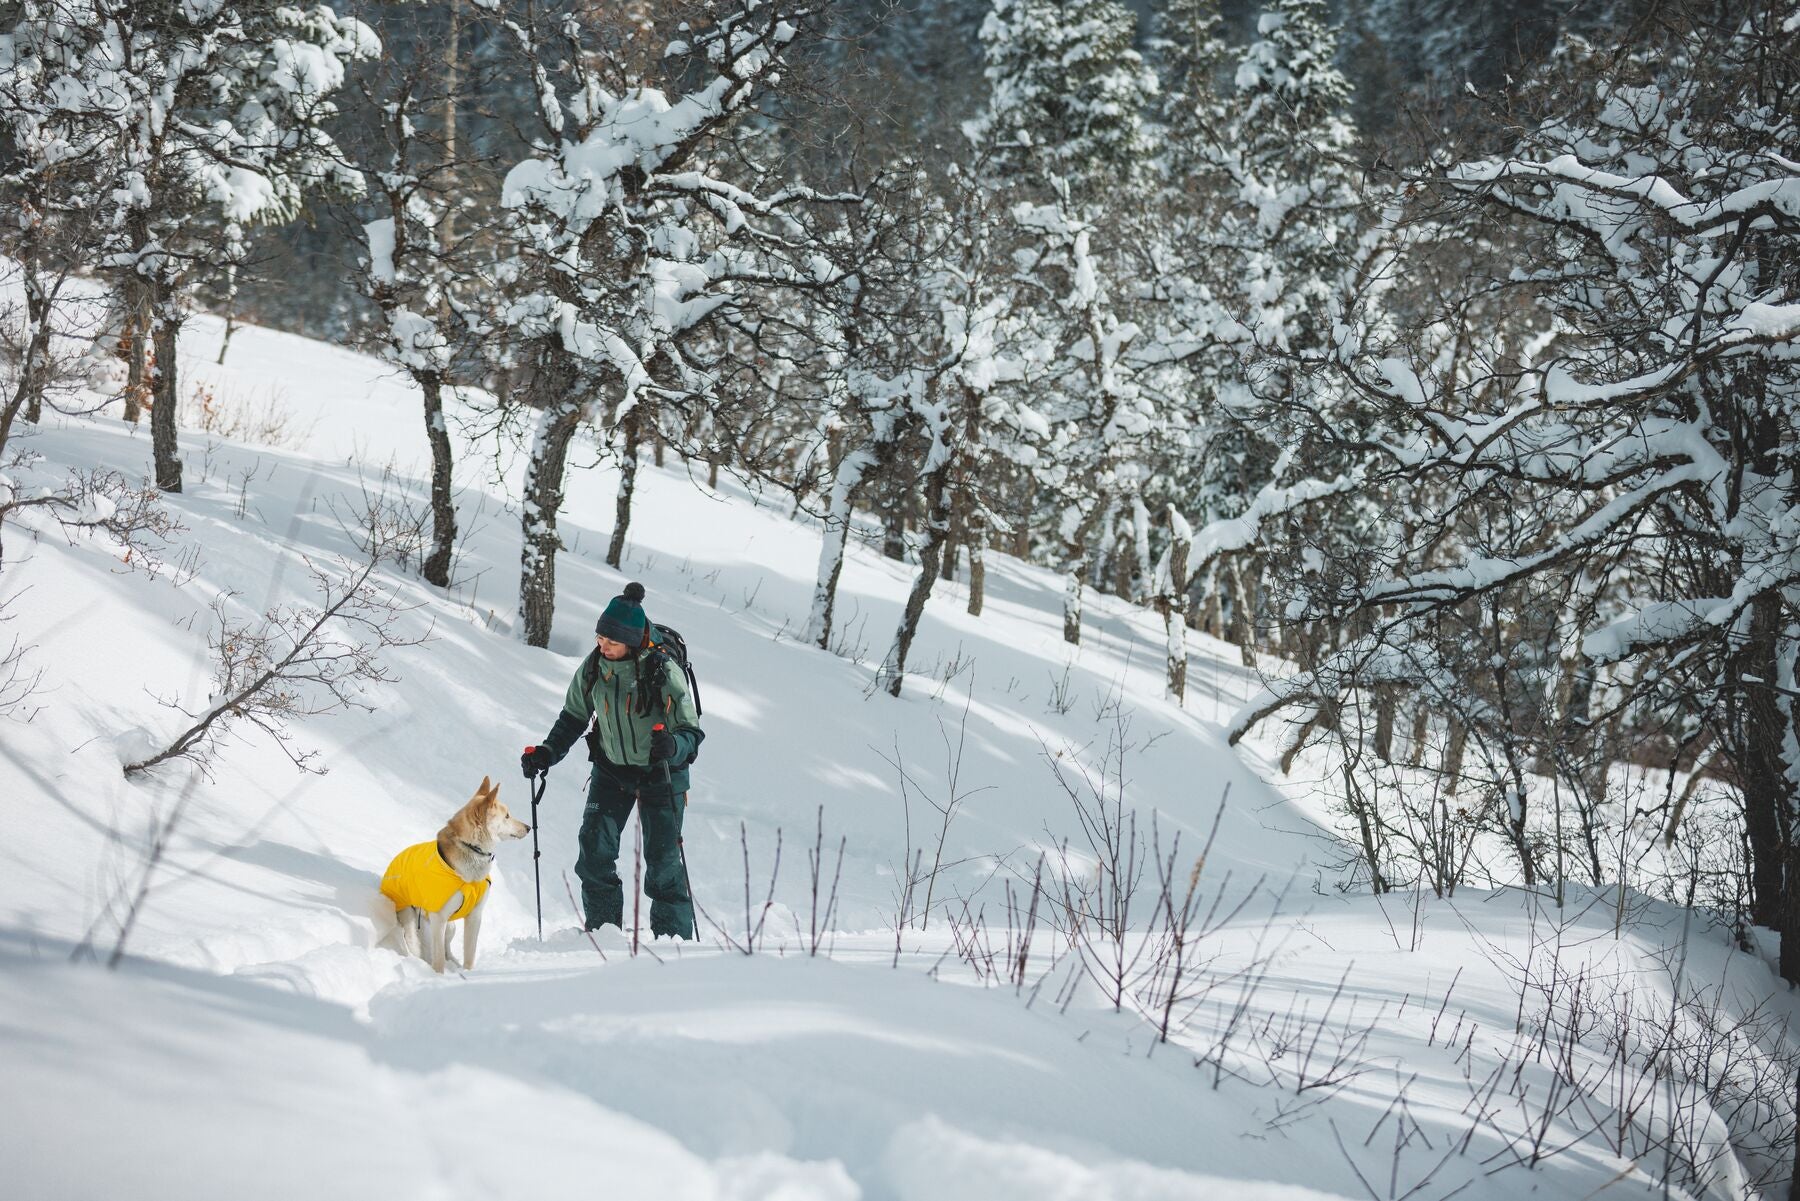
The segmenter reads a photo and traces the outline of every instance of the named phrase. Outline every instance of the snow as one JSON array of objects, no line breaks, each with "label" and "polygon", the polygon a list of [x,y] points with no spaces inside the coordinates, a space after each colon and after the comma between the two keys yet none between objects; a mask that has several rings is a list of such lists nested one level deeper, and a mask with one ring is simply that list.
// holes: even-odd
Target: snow
[{"label": "snow", "polygon": [[[1679,936],[1680,916],[1653,905],[1615,937],[1610,895],[1577,898],[1560,917],[1521,891],[1377,900],[1332,889],[1330,773],[1276,785],[1272,746],[1226,746],[1227,723],[1262,685],[1232,647],[1189,633],[1186,707],[1162,697],[1167,631],[1153,611],[1086,593],[1081,648],[1060,639],[1064,576],[989,551],[984,616],[965,615],[966,583],[943,583],[926,611],[901,700],[867,688],[916,570],[870,549],[880,534],[852,512],[830,654],[804,644],[822,533],[777,498],[696,485],[689,464],[644,465],[625,572],[602,565],[617,475],[593,466],[572,470],[560,522],[559,611],[548,651],[514,641],[522,456],[477,430],[475,397],[445,396],[465,545],[448,591],[390,572],[408,631],[432,640],[387,654],[397,682],[372,694],[372,712],[322,717],[293,727],[331,771],[305,776],[254,731],[228,740],[209,779],[174,769],[128,784],[119,757],[161,745],[182,719],[159,699],[198,711],[212,700],[206,641],[214,601],[238,618],[309,598],[306,564],[352,553],[355,505],[386,485],[422,507],[429,456],[417,393],[391,366],[291,335],[240,326],[220,367],[221,322],[199,315],[183,329],[183,372],[229,407],[278,403],[313,423],[299,445],[269,446],[184,431],[189,487],[168,501],[186,526],[157,577],[128,570],[99,537],[71,541],[15,517],[0,590],[49,685],[35,721],[0,720],[0,791],[14,817],[0,852],[0,1144],[12,1192],[27,1197],[576,1196],[815,1199],[1202,1198],[1302,1201],[1366,1196],[1355,1173],[1476,1200],[1647,1194],[1634,1159],[1591,1138],[1536,1168],[1490,1172],[1528,1115],[1503,1108],[1472,1128],[1464,1111],[1516,1029],[1522,1002],[1512,973],[1558,919],[1561,967],[1634,973],[1648,996],[1671,987],[1655,965]],[[393,920],[375,885],[395,850],[427,837],[490,774],[516,815],[530,812],[516,751],[546,731],[603,603],[629,578],[646,583],[650,615],[683,631],[695,657],[709,738],[697,767],[685,845],[707,938],[635,958],[615,931],[593,945],[566,930],[583,769],[575,756],[556,769],[538,815],[547,941],[537,942],[528,842],[501,847],[476,970],[439,977],[389,947]],[[992,936],[1039,853],[1081,834],[1059,771],[1104,774],[1125,739],[1127,803],[1195,849],[1219,816],[1205,877],[1251,900],[1205,947],[1219,991],[1162,1045],[1143,1014],[1117,1013],[1045,926],[1024,988],[976,979],[951,928],[983,911]],[[109,412],[55,420],[29,441],[46,459],[8,471],[34,489],[75,464],[145,473],[149,438]],[[1763,963],[1707,931],[1693,939],[1687,970],[1745,1013],[1778,987]],[[151,830],[185,804],[117,973],[70,955],[86,935],[104,959]],[[956,789],[930,921],[894,935],[897,874],[912,852],[936,853],[937,809]],[[1363,1030],[1345,1081],[1302,1088],[1303,1058],[1277,1032]],[[806,955],[814,898],[804,869],[821,821],[826,860],[846,840],[838,903],[819,958]],[[783,863],[757,955],[724,950],[767,889],[779,836]],[[1417,1136],[1396,1152],[1395,1093],[1404,1092]],[[1196,1066],[1225,1038],[1229,1073]],[[1469,1050],[1439,1037],[1444,1012]]]},{"label": "snow", "polygon": [[379,283],[393,283],[396,277],[393,258],[395,250],[395,223],[393,218],[383,218],[366,224],[364,228],[370,255],[370,276]]},{"label": "snow", "polygon": [[1729,328],[1742,330],[1753,336],[1774,341],[1791,341],[1800,335],[1800,304],[1776,305],[1761,303],[1751,303],[1746,305],[1738,316],[1730,323]]}]

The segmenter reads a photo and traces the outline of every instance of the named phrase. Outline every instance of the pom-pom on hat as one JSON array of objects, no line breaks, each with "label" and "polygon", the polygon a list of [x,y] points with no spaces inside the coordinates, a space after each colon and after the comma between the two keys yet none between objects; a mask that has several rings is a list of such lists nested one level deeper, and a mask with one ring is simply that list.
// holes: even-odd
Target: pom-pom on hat
[{"label": "pom-pom on hat", "polygon": [[647,636],[648,622],[642,608],[645,590],[639,582],[629,582],[619,596],[612,598],[597,621],[596,634],[634,648],[644,646]]}]

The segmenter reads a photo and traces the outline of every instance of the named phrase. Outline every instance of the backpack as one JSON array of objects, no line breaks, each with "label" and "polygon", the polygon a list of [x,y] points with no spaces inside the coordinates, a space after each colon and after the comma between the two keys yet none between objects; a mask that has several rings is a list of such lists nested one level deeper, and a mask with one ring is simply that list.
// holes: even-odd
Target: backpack
[{"label": "backpack", "polygon": [[648,628],[651,635],[650,650],[661,653],[679,665],[686,679],[697,717],[703,714],[696,674],[691,665],[687,645],[682,635],[671,627],[651,623]]}]

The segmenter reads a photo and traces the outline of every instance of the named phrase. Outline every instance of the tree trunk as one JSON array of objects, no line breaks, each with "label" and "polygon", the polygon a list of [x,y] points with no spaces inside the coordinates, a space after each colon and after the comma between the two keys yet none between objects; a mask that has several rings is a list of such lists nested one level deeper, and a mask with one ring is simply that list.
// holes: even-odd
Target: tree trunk
[{"label": "tree trunk", "polygon": [[[1168,576],[1163,594],[1157,598],[1156,604],[1164,619],[1167,640],[1166,661],[1166,694],[1180,705],[1184,700],[1187,671],[1186,621],[1185,614],[1188,585],[1188,567],[1191,548],[1191,530],[1175,511],[1174,506],[1169,507],[1169,523],[1171,530]],[[1141,546],[1147,546],[1147,537],[1141,541]]]},{"label": "tree trunk", "polygon": [[[446,166],[456,163],[458,131],[457,97],[459,92],[461,19],[461,0],[450,0],[449,25],[444,54],[443,148],[443,161]],[[454,245],[456,205],[446,205],[438,230],[439,247],[448,252]],[[441,305],[444,317],[450,314],[447,294]]]},{"label": "tree trunk", "polygon": [[884,531],[883,554],[887,559],[904,562],[906,548],[905,533],[906,527],[904,506],[906,499],[895,494],[899,491],[890,485],[880,490],[884,501],[882,517]]},{"label": "tree trunk", "polygon": [[828,650],[835,605],[835,596],[845,556],[848,528],[848,512],[841,517],[835,514],[828,515],[821,538],[821,549],[812,607],[803,635],[803,642]]},{"label": "tree trunk", "polygon": [[[131,331],[131,340],[127,347],[128,379],[124,418],[134,425],[139,424],[143,404],[152,399],[156,349],[154,338],[157,316],[158,292],[150,280],[134,270],[123,275],[121,290],[127,311],[126,328]],[[151,237],[147,216],[140,210],[134,210],[127,219],[127,235],[133,256],[141,255],[150,245]]]},{"label": "tree trunk", "polygon": [[884,467],[892,455],[894,426],[877,424],[873,435],[839,460],[826,499],[826,512],[813,598],[802,641],[828,650],[835,605],[835,596],[844,561],[848,532],[853,518],[855,498],[871,475]]},{"label": "tree trunk", "polygon": [[948,486],[952,456],[946,455],[945,462],[926,477],[924,492],[930,504],[925,527],[925,539],[920,549],[920,566],[907,600],[892,646],[881,668],[881,677],[889,694],[897,698],[901,691],[906,660],[927,600],[937,577],[940,556],[949,535],[951,501]]},{"label": "tree trunk", "polygon": [[[1135,602],[1141,602],[1146,599],[1152,581],[1153,565],[1150,556],[1150,515],[1140,496],[1134,496],[1131,503],[1132,509],[1133,560],[1131,577],[1129,581],[1129,599]],[[1182,569],[1185,574],[1185,562]],[[1182,586],[1185,589],[1185,579]]]},{"label": "tree trunk", "polygon": [[1446,781],[1446,791],[1453,794],[1457,790],[1461,775],[1466,751],[1468,731],[1464,723],[1452,717],[1450,723],[1446,751],[1442,761],[1441,771]]},{"label": "tree trunk", "polygon": [[1515,748],[1507,747],[1507,756],[1512,788],[1508,804],[1508,834],[1521,865],[1524,885],[1529,888],[1538,884],[1536,867],[1527,836],[1528,800],[1524,772]]},{"label": "tree trunk", "polygon": [[128,282],[126,286],[126,315],[121,337],[120,349],[126,360],[127,380],[123,398],[124,404],[124,420],[136,426],[141,420],[143,403],[149,393],[147,380],[149,333],[138,302],[132,294],[136,289]]},{"label": "tree trunk", "polygon": [[638,451],[640,424],[640,408],[634,405],[620,422],[620,477],[615,508],[615,521],[606,557],[607,564],[617,570],[621,567],[623,553],[628,533],[638,465]]},{"label": "tree trunk", "polygon": [[1397,690],[1393,684],[1376,684],[1374,688],[1376,716],[1374,738],[1374,752],[1383,764],[1392,764],[1392,752],[1393,734],[1397,710]]},{"label": "tree trunk", "polygon": [[1257,668],[1253,630],[1250,619],[1251,604],[1239,557],[1232,554],[1227,563],[1227,580],[1231,610],[1228,634],[1228,640],[1239,645],[1241,665],[1251,669]]},{"label": "tree trunk", "polygon": [[177,344],[182,319],[171,311],[172,301],[165,295],[156,295],[153,306],[153,349],[156,359],[152,376],[152,444],[156,487],[164,493],[180,493],[182,489],[182,463],[179,457],[177,431],[178,386],[177,369]]},{"label": "tree trunk", "polygon": [[1782,747],[1786,736],[1779,694],[1767,686],[1783,678],[1777,657],[1781,611],[1780,595],[1770,590],[1751,600],[1748,636],[1738,656],[1735,678],[1746,681],[1737,690],[1736,774],[1743,801],[1751,857],[1754,922],[1783,932],[1781,960],[1784,979],[1800,979],[1788,973],[1791,943],[1796,957],[1790,962],[1800,965],[1800,927],[1786,928],[1783,924],[1791,904],[1786,897],[1785,865],[1791,852],[1785,828],[1790,798]]},{"label": "tree trunk", "polygon": [[[51,299],[44,291],[41,279],[34,266],[25,264],[24,283],[27,321],[30,329],[21,366],[19,387],[24,400],[26,420],[34,424],[41,423],[44,397],[48,384],[51,331]],[[0,447],[4,447],[6,431],[0,428]]]},{"label": "tree trunk", "polygon": [[34,424],[41,422],[43,397],[48,381],[48,364],[51,345],[50,297],[44,292],[40,278],[31,262],[25,262],[23,266],[27,316],[29,330],[23,350],[18,379],[13,395],[6,399],[4,409],[0,411],[0,453],[6,448],[15,420],[22,412],[26,420]]},{"label": "tree trunk", "polygon": [[1013,556],[1023,561],[1029,561],[1031,548],[1030,535],[1032,518],[1038,486],[1035,477],[1027,475],[1018,520],[1013,532]]},{"label": "tree trunk", "polygon": [[966,611],[969,616],[980,617],[984,606],[985,580],[985,553],[987,534],[985,511],[977,499],[970,498],[967,516],[968,522],[965,537],[969,558],[969,593]]},{"label": "tree trunk", "polygon": [[835,605],[835,596],[843,565],[856,492],[873,457],[867,448],[860,448],[840,462],[828,497],[813,599],[802,641],[828,650]]},{"label": "tree trunk", "polygon": [[564,398],[541,413],[527,471],[522,518],[523,536],[520,606],[523,638],[528,646],[547,647],[552,627],[555,602],[555,555],[561,544],[555,523],[564,498],[563,483],[569,448],[580,419],[581,406],[578,400]]},{"label": "tree trunk", "polygon": [[14,421],[24,407],[25,396],[22,382],[20,388],[6,401],[4,409],[0,409],[0,453],[4,452]]},{"label": "tree trunk", "polygon": [[1072,502],[1064,512],[1061,523],[1063,546],[1065,582],[1063,635],[1065,642],[1075,646],[1080,644],[1083,601],[1082,591],[1093,562],[1092,544],[1095,525],[1112,508],[1110,498],[1104,495],[1091,497],[1092,506],[1084,513],[1079,502]]},{"label": "tree trunk", "polygon": [[1082,592],[1087,565],[1086,556],[1080,556],[1065,564],[1065,588],[1063,608],[1063,636],[1066,643],[1079,646],[1081,631],[1082,603]]},{"label": "tree trunk", "polygon": [[216,359],[216,365],[223,366],[226,361],[229,345],[237,329],[234,313],[228,310],[225,317],[225,324],[220,349]]},{"label": "tree trunk", "polygon": [[1224,639],[1223,613],[1221,601],[1222,591],[1218,579],[1217,560],[1208,569],[1205,590],[1205,598],[1200,616],[1200,627],[1203,632],[1220,639]]},{"label": "tree trunk", "polygon": [[1371,820],[1370,807],[1356,784],[1350,760],[1346,758],[1341,767],[1341,774],[1346,787],[1345,796],[1349,807],[1358,824],[1359,834],[1365,860],[1371,874],[1371,888],[1373,894],[1379,896],[1391,890],[1380,868],[1380,851],[1377,840],[1375,823]]},{"label": "tree trunk", "polygon": [[421,572],[428,582],[439,587],[449,586],[450,568],[456,536],[456,515],[452,495],[452,447],[447,433],[442,404],[442,378],[434,373],[418,378],[423,392],[426,430],[431,452],[431,501],[433,532],[431,549]]}]

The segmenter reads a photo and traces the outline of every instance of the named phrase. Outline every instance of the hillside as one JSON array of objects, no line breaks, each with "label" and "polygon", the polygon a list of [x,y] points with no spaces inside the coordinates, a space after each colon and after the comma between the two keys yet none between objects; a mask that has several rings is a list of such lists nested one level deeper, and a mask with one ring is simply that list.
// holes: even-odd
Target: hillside
[{"label": "hillside", "polygon": [[[2,727],[0,789],[14,821],[0,848],[0,1059],[1,1147],[26,1196],[469,1195],[783,1198],[1568,1197],[1645,1195],[1676,1145],[1695,1164],[1692,1196],[1750,1197],[1758,1126],[1778,1119],[1791,1004],[1765,965],[1683,914],[1634,897],[1621,925],[1611,894],[1577,893],[1562,911],[1523,891],[1372,898],[1339,891],[1332,798],[1319,786],[1277,788],[1267,748],[1226,746],[1221,725],[1260,685],[1232,647],[1192,633],[1188,705],[1162,698],[1161,624],[1147,610],[1093,596],[1079,651],[1061,641],[1058,577],[1007,557],[990,558],[984,616],[964,615],[962,582],[941,583],[928,608],[901,699],[869,691],[914,569],[857,546],[840,585],[838,654],[799,644],[817,556],[817,526],[732,482],[713,492],[679,457],[643,470],[625,572],[602,565],[615,477],[602,467],[572,471],[552,647],[528,649],[512,633],[519,550],[517,453],[460,408],[459,509],[467,536],[448,592],[386,566],[404,644],[382,654],[394,680],[367,693],[367,708],[293,723],[293,751],[316,754],[324,775],[297,771],[280,744],[245,724],[205,774],[177,765],[128,782],[120,765],[165,743],[210,698],[213,622],[311,599],[308,568],[356,558],[355,521],[373,497],[423,509],[424,436],[414,396],[372,359],[292,336],[244,327],[216,366],[221,325],[205,317],[188,326],[184,368],[211,398],[217,432],[187,432],[188,490],[166,502],[182,524],[155,574],[121,562],[106,542],[21,523],[8,529],[6,588],[42,684],[32,717]],[[601,606],[631,578],[645,583],[651,619],[680,628],[693,650],[707,730],[684,837],[704,935],[697,948],[580,937],[569,895],[584,768],[573,755],[553,772],[539,819],[545,943],[536,940],[530,839],[502,847],[477,967],[440,978],[391,950],[392,912],[375,887],[394,851],[425,838],[490,775],[515,814],[530,817],[516,756],[548,729]],[[1200,940],[1166,1045],[1140,999],[1115,1014],[1097,971],[1107,939],[1054,932],[1050,897],[1017,981],[1008,964],[1040,855],[1093,878],[1081,806],[1138,822],[1137,895],[1117,947],[1154,928],[1159,858],[1180,891],[1202,846]],[[105,413],[53,419],[30,438],[35,484],[78,465],[145,474],[148,436]],[[145,870],[151,873],[117,973],[68,959],[107,958]],[[1742,1089],[1693,1083],[1714,1060]]]}]

